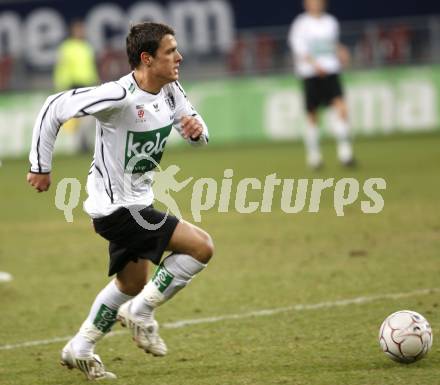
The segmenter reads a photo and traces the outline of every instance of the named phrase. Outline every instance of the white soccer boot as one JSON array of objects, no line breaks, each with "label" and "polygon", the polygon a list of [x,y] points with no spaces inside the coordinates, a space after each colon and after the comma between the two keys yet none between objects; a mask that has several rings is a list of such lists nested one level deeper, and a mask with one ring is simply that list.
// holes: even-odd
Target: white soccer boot
[{"label": "white soccer boot", "polygon": [[132,313],[130,313],[131,301],[129,301],[120,306],[117,317],[123,327],[128,327],[132,333],[133,339],[138,347],[143,349],[146,353],[150,353],[154,356],[165,356],[167,353],[167,347],[165,343],[158,333],[159,327],[157,321],[153,320],[150,322],[146,323],[142,320],[136,319]]},{"label": "white soccer boot", "polygon": [[69,369],[73,369],[76,368],[83,372],[88,380],[95,380],[116,379],[117,377],[114,373],[106,371],[103,363],[98,355],[94,354],[88,357],[80,357],[76,356],[69,341],[69,343],[63,348],[61,355],[61,365],[65,366]]}]

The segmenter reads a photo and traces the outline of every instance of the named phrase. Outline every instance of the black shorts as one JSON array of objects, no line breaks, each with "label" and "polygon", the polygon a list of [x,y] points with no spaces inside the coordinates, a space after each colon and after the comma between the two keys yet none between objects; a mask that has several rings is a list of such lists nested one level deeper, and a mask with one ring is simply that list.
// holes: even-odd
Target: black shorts
[{"label": "black shorts", "polygon": [[164,223],[157,229],[153,230],[147,229],[138,224],[135,219],[127,208],[121,208],[107,216],[101,218],[93,219],[93,224],[96,232],[109,241],[109,253],[110,259],[109,272],[109,276],[121,271],[129,261],[137,262],[139,258],[143,259],[147,259],[158,265],[164,252],[179,221],[175,216],[161,212],[150,206],[138,210],[143,219],[150,224],[158,224],[165,218]]},{"label": "black shorts", "polygon": [[303,80],[303,84],[305,96],[305,107],[308,112],[312,112],[322,106],[328,106],[335,98],[343,96],[343,91],[339,75],[337,74],[332,74],[327,76],[306,78]]}]

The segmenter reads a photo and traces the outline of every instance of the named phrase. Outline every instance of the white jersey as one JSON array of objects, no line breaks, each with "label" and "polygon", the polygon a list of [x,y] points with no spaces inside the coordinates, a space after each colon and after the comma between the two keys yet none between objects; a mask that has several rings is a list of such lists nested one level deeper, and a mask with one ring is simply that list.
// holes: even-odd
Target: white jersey
[{"label": "white jersey", "polygon": [[337,49],[339,41],[339,24],[335,17],[328,14],[323,14],[319,17],[314,17],[307,13],[303,13],[296,18],[291,25],[288,37],[288,42],[293,54],[295,63],[295,68],[298,75],[303,78],[309,78],[317,75],[315,68],[307,61],[307,57],[312,57],[328,74],[335,74],[340,72],[341,66],[337,53]]},{"label": "white jersey", "polygon": [[[203,133],[197,141],[187,140],[193,144],[206,144],[208,140],[208,131],[205,123],[189,102],[181,86],[177,81],[164,86],[158,94],[151,94],[139,88],[132,72],[115,82],[106,83],[97,87],[77,89],[56,94],[49,97],[40,112],[34,127],[31,151],[29,158],[31,165],[31,172],[42,173],[49,173],[51,169],[52,156],[55,139],[62,124],[70,118],[92,115],[97,119],[94,158],[88,175],[87,186],[88,197],[84,204],[84,209],[93,219],[108,215],[120,207],[128,207],[134,205],[150,205],[154,198],[151,186],[155,167],[160,161],[172,126],[182,135],[180,120],[183,116],[193,116],[203,125]],[[135,183],[142,176],[142,183]]]}]

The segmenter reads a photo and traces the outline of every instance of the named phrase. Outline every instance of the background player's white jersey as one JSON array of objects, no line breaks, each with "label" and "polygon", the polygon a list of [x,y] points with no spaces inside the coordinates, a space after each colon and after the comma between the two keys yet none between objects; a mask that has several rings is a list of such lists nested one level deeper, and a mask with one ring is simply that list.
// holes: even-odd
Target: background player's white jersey
[{"label": "background player's white jersey", "polygon": [[[90,170],[87,183],[88,198],[84,204],[85,211],[93,218],[108,215],[118,208],[134,205],[150,205],[154,198],[151,187],[154,167],[161,159],[164,148],[172,127],[181,133],[180,117],[187,115],[196,117],[203,126],[203,133],[197,142],[189,140],[193,144],[203,144],[208,142],[208,130],[203,120],[192,107],[179,83],[174,82],[164,86],[158,94],[151,94],[139,88],[131,72],[116,82],[106,83],[98,87],[71,90],[50,96],[41,110],[34,127],[32,146],[30,154],[31,172],[46,173],[50,172],[54,142],[62,124],[70,118],[92,115],[97,119],[94,157]],[[143,182],[135,183],[142,176]]]},{"label": "background player's white jersey", "polygon": [[337,53],[337,49],[339,41],[339,25],[337,20],[333,16],[324,13],[319,17],[313,17],[307,13],[303,13],[294,20],[290,28],[288,38],[289,45],[294,56],[295,68],[298,75],[303,78],[313,77],[317,75],[315,68],[306,60],[307,55],[311,57],[329,74],[339,73],[341,69],[341,65]]}]

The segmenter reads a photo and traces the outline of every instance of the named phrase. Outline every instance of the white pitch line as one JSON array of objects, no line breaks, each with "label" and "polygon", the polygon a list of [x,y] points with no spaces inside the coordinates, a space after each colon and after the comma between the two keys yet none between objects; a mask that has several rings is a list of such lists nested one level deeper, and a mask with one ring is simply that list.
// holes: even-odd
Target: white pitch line
[{"label": "white pitch line", "polygon": [[281,313],[295,311],[315,310],[325,308],[339,307],[357,304],[363,304],[385,299],[397,299],[420,295],[424,295],[440,291],[437,287],[433,289],[423,289],[405,293],[387,294],[372,296],[357,297],[350,299],[331,301],[312,304],[299,304],[286,307],[253,311],[245,313],[203,318],[178,321],[171,323],[164,323],[162,327],[171,328],[179,328],[191,325],[206,323],[212,323],[227,320],[241,319],[245,318],[267,316],[275,315]]},{"label": "white pitch line", "polygon": [[[330,301],[312,304],[300,304],[284,307],[269,309],[258,310],[239,314],[233,314],[211,317],[184,320],[168,323],[163,323],[161,328],[175,329],[193,325],[220,322],[220,321],[233,320],[256,317],[269,316],[287,312],[313,310],[328,308],[341,307],[358,304],[364,304],[387,299],[398,299],[421,295],[425,295],[440,292],[439,288],[424,289],[403,293],[387,294],[372,296],[365,296],[342,300]],[[45,345],[60,342],[65,342],[72,338],[71,335],[66,337],[56,337],[51,339],[30,341],[13,344],[0,345],[0,350],[10,350],[28,347]],[[125,330],[108,333],[107,337],[125,334]]]}]

